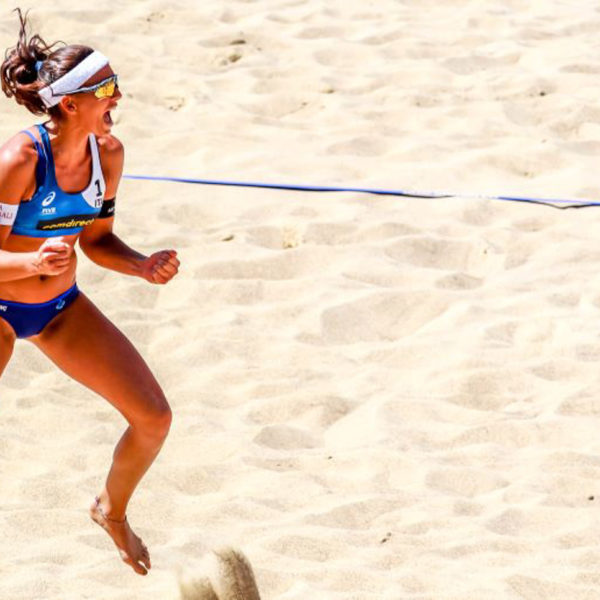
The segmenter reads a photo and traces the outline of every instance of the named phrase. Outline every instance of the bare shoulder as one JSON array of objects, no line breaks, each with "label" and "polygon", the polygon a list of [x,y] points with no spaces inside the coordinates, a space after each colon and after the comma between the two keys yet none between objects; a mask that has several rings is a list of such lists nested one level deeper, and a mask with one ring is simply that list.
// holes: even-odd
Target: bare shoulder
[{"label": "bare shoulder", "polygon": [[15,204],[28,197],[32,194],[35,188],[35,171],[38,158],[34,142],[28,135],[20,132],[11,138],[0,147],[0,187],[2,195],[2,202]]},{"label": "bare shoulder", "polygon": [[0,172],[5,173],[26,172],[33,171],[37,162],[38,157],[34,142],[30,137],[22,132],[18,132],[0,147]]},{"label": "bare shoulder", "polygon": [[124,147],[120,140],[111,134],[97,138],[101,164],[105,176],[109,182],[113,179],[117,181],[120,179],[124,162]]},{"label": "bare shoulder", "polygon": [[116,137],[112,135],[97,137],[98,146],[102,157],[111,158],[116,158],[124,156],[124,147],[121,141]]}]

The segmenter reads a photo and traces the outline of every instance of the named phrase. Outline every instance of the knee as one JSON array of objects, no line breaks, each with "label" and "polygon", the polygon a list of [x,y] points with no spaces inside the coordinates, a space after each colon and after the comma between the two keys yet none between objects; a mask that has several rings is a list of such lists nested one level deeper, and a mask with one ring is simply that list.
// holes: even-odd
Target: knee
[{"label": "knee", "polygon": [[138,427],[147,435],[162,440],[167,437],[172,421],[172,411],[166,399],[162,396],[151,403],[138,423]]},{"label": "knee", "polygon": [[4,320],[0,318],[0,352],[12,352],[16,338],[15,334],[13,330]]},{"label": "knee", "polygon": [[172,411],[166,399],[152,411],[151,419],[152,419],[153,430],[157,436],[164,439],[168,434],[172,421]]}]

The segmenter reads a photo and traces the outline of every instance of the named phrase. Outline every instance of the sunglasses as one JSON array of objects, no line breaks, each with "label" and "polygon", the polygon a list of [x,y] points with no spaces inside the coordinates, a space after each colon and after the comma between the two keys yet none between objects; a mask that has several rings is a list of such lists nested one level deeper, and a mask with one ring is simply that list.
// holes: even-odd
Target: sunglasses
[{"label": "sunglasses", "polygon": [[71,95],[79,93],[91,92],[93,91],[96,98],[101,99],[111,97],[114,95],[115,91],[118,87],[118,76],[115,74],[95,84],[90,86],[80,88],[76,90],[68,92],[61,95]]}]

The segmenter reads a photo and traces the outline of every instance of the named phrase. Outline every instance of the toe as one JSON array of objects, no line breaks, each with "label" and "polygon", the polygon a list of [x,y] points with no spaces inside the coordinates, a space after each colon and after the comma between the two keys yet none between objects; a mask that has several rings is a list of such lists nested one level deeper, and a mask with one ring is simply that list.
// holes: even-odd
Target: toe
[{"label": "toe", "polygon": [[151,569],[151,563],[149,554],[148,550],[144,546],[142,553],[141,561],[145,566],[147,569]]},{"label": "toe", "polygon": [[146,567],[138,562],[133,561],[129,558],[126,562],[131,565],[135,572],[141,575],[147,575],[148,571]]},{"label": "toe", "polygon": [[127,564],[133,568],[135,572],[141,575],[146,575],[148,571],[145,567],[138,562],[131,559],[124,551],[121,555],[122,560]]}]

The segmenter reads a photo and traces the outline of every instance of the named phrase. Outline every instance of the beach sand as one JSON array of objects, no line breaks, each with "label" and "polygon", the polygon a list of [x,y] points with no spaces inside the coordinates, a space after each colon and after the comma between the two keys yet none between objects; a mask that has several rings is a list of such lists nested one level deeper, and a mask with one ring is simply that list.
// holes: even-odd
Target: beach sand
[{"label": "beach sand", "polygon": [[[150,547],[154,566],[148,578],[138,577],[119,560],[110,540],[88,519],[87,506],[101,486],[125,421],[104,401],[66,377],[30,344],[20,341],[0,385],[0,600],[177,600],[179,571],[198,569],[205,553],[228,544],[243,551],[252,565],[263,600],[591,600],[600,598],[600,481],[599,399],[600,209],[565,210],[467,197],[476,194],[600,199],[597,164],[600,156],[599,53],[600,8],[591,0],[569,3],[557,0],[449,1],[266,0],[221,2],[96,0],[93,10],[72,10],[73,2],[38,0],[30,15],[36,31],[47,39],[90,44],[109,56],[123,92],[113,131],[126,147],[125,173],[452,192],[460,197],[433,200],[345,193],[304,193],[123,180],[118,193],[116,232],[143,253],[174,246],[183,262],[179,276],[164,288],[99,269],[80,254],[79,286],[135,343],[159,378],[175,413],[169,440],[131,502],[129,520]],[[3,141],[36,119],[5,98],[0,126]],[[0,40],[5,48],[16,43],[17,19],[6,7],[0,15]]]}]

